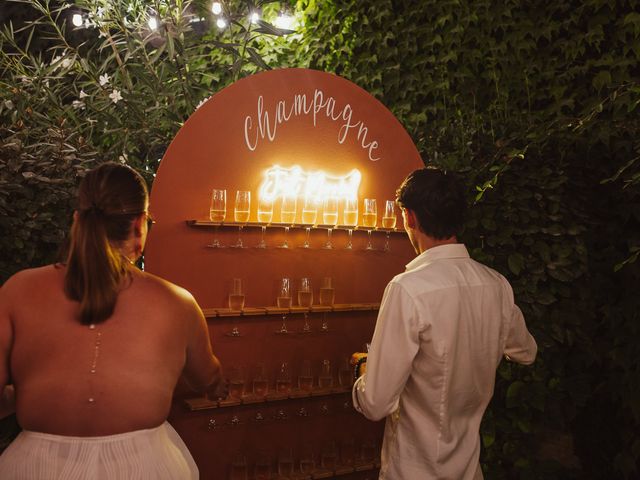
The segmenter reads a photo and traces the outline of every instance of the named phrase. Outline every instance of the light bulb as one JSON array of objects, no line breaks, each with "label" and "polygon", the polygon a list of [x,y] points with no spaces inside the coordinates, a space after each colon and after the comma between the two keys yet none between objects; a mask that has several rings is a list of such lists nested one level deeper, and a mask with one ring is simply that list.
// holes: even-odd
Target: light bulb
[{"label": "light bulb", "polygon": [[286,13],[282,12],[277,18],[275,22],[275,26],[278,28],[283,29],[292,29],[294,18]]},{"label": "light bulb", "polygon": [[81,27],[83,24],[83,19],[81,14],[74,14],[72,17],[72,24],[77,27]]},{"label": "light bulb", "polygon": [[222,29],[226,27],[227,25],[227,21],[222,17],[221,17],[216,20],[216,24],[218,28]]},{"label": "light bulb", "polygon": [[155,31],[158,27],[158,23],[157,18],[152,16],[153,17],[150,17],[148,21],[148,25],[150,29]]},{"label": "light bulb", "polygon": [[212,5],[211,10],[213,14],[218,15],[222,12],[222,4],[219,2],[213,2]]},{"label": "light bulb", "polygon": [[257,12],[255,11],[250,14],[250,19],[251,23],[257,23],[260,18],[260,14]]}]

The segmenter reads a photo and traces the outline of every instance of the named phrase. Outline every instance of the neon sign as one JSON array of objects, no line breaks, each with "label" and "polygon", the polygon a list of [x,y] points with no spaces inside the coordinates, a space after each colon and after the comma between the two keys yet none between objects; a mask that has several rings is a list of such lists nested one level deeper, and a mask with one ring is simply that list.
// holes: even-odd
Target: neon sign
[{"label": "neon sign", "polygon": [[361,180],[361,173],[355,168],[345,175],[339,176],[328,174],[322,171],[306,172],[298,165],[287,168],[276,165],[264,171],[264,179],[259,188],[259,197],[266,200],[274,200],[280,197],[297,197],[312,198],[319,202],[326,198],[334,197],[339,199],[356,198]]}]

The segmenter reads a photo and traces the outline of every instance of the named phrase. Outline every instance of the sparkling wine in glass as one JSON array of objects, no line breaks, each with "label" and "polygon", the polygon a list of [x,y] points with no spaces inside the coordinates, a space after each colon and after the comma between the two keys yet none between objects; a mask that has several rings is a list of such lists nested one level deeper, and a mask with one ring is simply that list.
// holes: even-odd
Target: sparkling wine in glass
[{"label": "sparkling wine in glass", "polygon": [[368,242],[366,248],[368,251],[374,250],[371,239],[372,228],[373,230],[376,226],[377,222],[377,210],[376,199],[364,199],[364,206],[362,218],[363,224],[367,229],[368,237]]},{"label": "sparkling wine in glass", "polygon": [[334,290],[332,281],[332,277],[324,277],[320,289],[320,305],[327,306],[332,306],[334,302]]},{"label": "sparkling wine in glass", "polygon": [[214,229],[214,239],[208,246],[212,248],[224,248],[217,237],[218,229],[218,224],[224,222],[226,215],[226,189],[213,189],[212,191],[210,209],[210,221],[215,222]]},{"label": "sparkling wine in glass", "polygon": [[303,360],[300,370],[298,378],[298,388],[303,391],[310,392],[313,388],[314,379],[313,374],[311,363],[309,360]]},{"label": "sparkling wine in glass", "polygon": [[268,391],[268,376],[266,370],[265,365],[261,363],[256,365],[252,383],[253,394],[258,397],[263,397],[267,395]]},{"label": "sparkling wine in glass", "polygon": [[345,200],[345,203],[343,215],[343,220],[344,224],[348,227],[348,241],[346,249],[353,249],[352,239],[353,229],[357,224],[358,220],[358,201],[357,197],[350,197]]},{"label": "sparkling wine in glass", "polygon": [[233,246],[235,248],[245,248],[242,239],[242,230],[245,224],[248,222],[250,213],[250,191],[246,191],[238,190],[236,193],[236,198],[234,210],[234,219],[236,223],[239,223],[238,240]]},{"label": "sparkling wine in glass", "polygon": [[282,199],[280,218],[281,216],[281,223],[285,224],[284,241],[278,248],[283,248],[287,249],[290,248],[288,243],[287,236],[290,226],[294,224],[296,215],[297,205],[297,197],[290,195],[285,195]]},{"label": "sparkling wine in glass", "polygon": [[244,377],[242,368],[238,366],[232,366],[229,370],[229,375],[228,380],[229,384],[228,389],[228,398],[238,400],[242,398],[244,391]]},{"label": "sparkling wine in glass", "polygon": [[323,248],[326,249],[334,249],[331,239],[332,235],[332,229],[336,226],[338,218],[338,199],[335,197],[326,197],[323,203],[323,224],[330,226],[327,231],[327,240]]},{"label": "sparkling wine in glass", "polygon": [[[235,311],[241,312],[244,309],[245,297],[242,279],[238,278],[233,278],[230,291],[228,298],[229,309]],[[237,317],[233,317],[234,324],[230,332],[227,333],[227,336],[239,337],[241,334],[236,323],[237,321]]]},{"label": "sparkling wine in glass", "polygon": [[256,246],[256,248],[268,248],[265,240],[266,226],[272,222],[273,216],[273,207],[274,203],[273,199],[264,197],[260,197],[258,201],[258,208],[257,215],[258,221],[261,225],[261,238],[260,242]]},{"label": "sparkling wine in glass", "polygon": [[[291,282],[289,278],[282,278],[279,283],[277,299],[277,305],[279,308],[283,308],[290,309],[292,304],[291,289]],[[285,334],[289,333],[286,323],[286,314],[283,314],[282,320],[283,320],[280,330],[276,333]]]},{"label": "sparkling wine in glass", "polygon": [[291,391],[292,385],[292,380],[291,371],[288,362],[282,362],[279,367],[278,372],[276,376],[276,392],[280,394],[284,394],[288,395]]},{"label": "sparkling wine in glass", "polygon": [[390,230],[395,229],[397,219],[396,215],[395,206],[395,202],[392,200],[387,200],[385,203],[385,210],[382,219],[382,227],[389,230],[386,231],[386,237],[385,241],[384,250],[386,252],[390,251]]},{"label": "sparkling wine in glass", "polygon": [[[301,279],[300,286],[298,292],[298,305],[305,308],[310,309],[313,303],[313,292],[310,278],[305,277]],[[304,313],[304,318],[303,333],[310,333],[311,329],[310,325],[308,321],[308,309]]]},{"label": "sparkling wine in glass", "polygon": [[313,197],[309,196],[310,197],[305,197],[303,205],[302,214],[302,222],[305,226],[305,241],[301,248],[310,248],[309,240],[311,227],[316,224],[317,218],[318,208],[318,204],[317,200]]},{"label": "sparkling wine in glass", "polygon": [[331,363],[329,359],[323,359],[321,367],[321,372],[318,379],[319,389],[327,389],[333,387],[333,377]]}]

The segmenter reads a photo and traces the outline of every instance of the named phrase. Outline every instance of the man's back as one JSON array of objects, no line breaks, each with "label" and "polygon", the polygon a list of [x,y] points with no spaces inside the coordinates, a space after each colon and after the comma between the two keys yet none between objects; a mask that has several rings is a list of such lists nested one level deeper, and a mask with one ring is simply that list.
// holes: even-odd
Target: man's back
[{"label": "man's back", "polygon": [[[535,357],[535,342],[520,331],[524,325],[520,311],[514,304],[511,289],[505,279],[496,272],[470,259],[463,244],[453,244],[431,248],[408,264],[406,272],[395,277],[387,287],[372,342],[364,385],[358,390],[357,399],[362,410],[369,418],[381,418],[388,415],[381,478],[399,479],[438,478],[465,479],[482,478],[478,461],[480,446],[478,430],[482,416],[493,392],[496,368],[503,354],[515,345],[516,360],[529,364]],[[518,332],[510,332],[515,324]],[[517,337],[517,346],[511,337]]]}]

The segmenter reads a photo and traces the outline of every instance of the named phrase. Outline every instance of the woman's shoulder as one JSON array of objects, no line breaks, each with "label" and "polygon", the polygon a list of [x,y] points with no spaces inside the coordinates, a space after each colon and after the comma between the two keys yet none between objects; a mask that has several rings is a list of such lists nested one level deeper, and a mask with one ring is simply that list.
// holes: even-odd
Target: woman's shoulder
[{"label": "woman's shoulder", "polygon": [[40,283],[45,283],[57,281],[64,277],[64,266],[57,264],[44,265],[44,266],[24,269],[15,273],[6,280],[2,287],[5,288],[30,288]]},{"label": "woman's shoulder", "polygon": [[138,271],[134,273],[133,283],[134,289],[139,290],[141,294],[160,298],[164,298],[176,304],[191,308],[197,304],[192,294],[187,290],[167,280],[148,272]]}]

